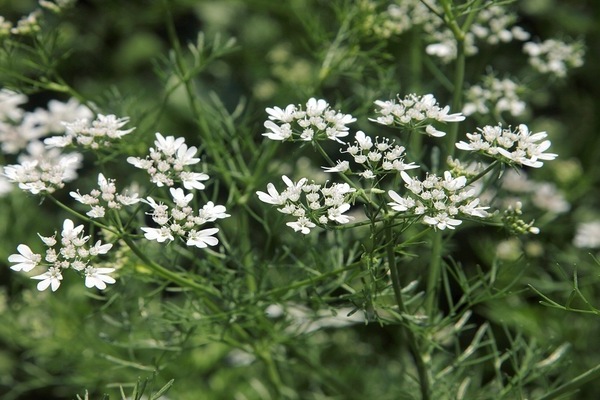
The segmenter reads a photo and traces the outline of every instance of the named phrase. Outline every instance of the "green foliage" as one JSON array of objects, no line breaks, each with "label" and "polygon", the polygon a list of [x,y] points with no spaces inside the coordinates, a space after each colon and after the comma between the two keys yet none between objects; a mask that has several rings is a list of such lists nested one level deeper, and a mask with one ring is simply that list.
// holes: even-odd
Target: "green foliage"
[{"label": "green foliage", "polygon": [[[600,11],[597,2],[414,1],[430,14],[436,31],[448,30],[457,55],[446,63],[427,49],[433,34],[425,22],[402,30],[402,14],[390,12],[388,6],[413,4],[406,1],[198,1],[179,0],[141,1],[93,0],[74,2],[57,13],[45,8],[29,34],[3,34],[0,19],[0,87],[28,95],[27,112],[46,107],[49,100],[74,98],[97,114],[129,117],[128,126],[137,128],[110,147],[85,151],[78,179],[51,194],[32,195],[16,189],[0,198],[0,394],[3,399],[315,399],[570,399],[599,397],[600,349],[593,340],[599,333],[600,283],[597,258],[572,243],[580,223],[598,219],[598,82],[595,69],[600,32],[589,16]],[[421,214],[393,211],[387,190],[408,194],[400,174],[381,175],[371,182],[352,171],[325,174],[320,166],[335,167],[337,159],[352,160],[335,141],[272,141],[263,136],[268,107],[305,104],[308,98],[327,99],[331,108],[357,117],[345,142],[352,143],[357,130],[406,146],[406,161],[422,165],[412,178],[449,171],[485,188],[493,207],[488,218],[466,215],[458,229],[423,224]],[[151,226],[152,210],[147,203],[108,212],[105,220],[85,216],[90,207],[73,202],[68,192],[96,189],[98,172],[117,179],[117,189],[136,183],[141,197],[172,204],[168,189],[148,183],[148,174],[126,162],[127,156],[145,158],[157,132],[182,138],[197,149],[201,160],[194,171],[208,174],[207,189],[195,191],[190,204],[195,210],[210,202],[226,205],[229,217],[218,221],[218,245],[205,248],[185,246],[185,239],[160,243],[145,239],[141,227]],[[19,244],[27,243],[34,253],[42,253],[38,234],[50,236],[69,217],[93,237],[114,245],[97,267],[115,268],[116,282],[104,290],[89,289],[66,273],[58,291],[37,291],[25,273],[10,272],[7,260]],[[422,135],[426,125],[378,126],[373,101],[432,93],[455,114],[471,101],[467,90],[511,77],[525,108],[520,116],[486,103],[489,112],[477,112],[463,121],[434,124],[448,133],[443,139]],[[497,44],[476,41],[478,52],[471,54],[467,34],[493,6],[504,7],[539,43],[558,32],[566,43],[586,44],[586,63],[563,77],[544,75],[530,66],[517,41]],[[343,182],[355,189],[346,199],[356,219],[348,224],[323,221],[306,236],[285,225],[292,221],[256,196],[271,183],[280,189],[282,174],[294,181]],[[463,152],[461,163],[447,164],[447,156],[457,156],[456,143],[481,126],[529,124],[531,132],[547,131],[557,158],[536,169],[499,157],[473,172]],[[8,2],[4,17],[14,22],[37,7],[34,2]],[[0,160],[4,166],[20,162],[15,152],[2,151]],[[516,170],[523,186],[504,184]],[[0,103],[0,135],[7,123]]]}]

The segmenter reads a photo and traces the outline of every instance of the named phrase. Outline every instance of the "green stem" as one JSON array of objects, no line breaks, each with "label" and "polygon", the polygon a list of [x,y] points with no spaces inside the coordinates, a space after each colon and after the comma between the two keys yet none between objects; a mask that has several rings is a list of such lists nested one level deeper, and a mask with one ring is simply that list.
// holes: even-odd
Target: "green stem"
[{"label": "green stem", "polygon": [[425,303],[426,315],[433,319],[436,304],[442,261],[442,234],[439,230],[432,233],[433,239],[432,244],[431,257],[429,266]]},{"label": "green stem", "polygon": [[[452,111],[455,112],[459,112],[462,108],[462,100],[465,70],[465,63],[464,40],[459,40],[457,37],[456,41],[457,49],[457,58],[455,64],[455,70],[453,84],[453,89]],[[446,140],[446,153],[442,160],[444,163],[447,157],[452,157],[454,154],[456,142],[458,134],[459,122],[454,122],[450,127]]]},{"label": "green stem", "polygon": [[110,232],[118,235],[119,232],[110,227],[99,222],[98,221],[80,213],[69,207],[51,195],[48,195],[47,198],[48,198],[59,207],[73,215],[87,222],[100,228]]},{"label": "green stem", "polygon": [[431,391],[429,378],[426,365],[421,354],[420,347],[416,337],[412,329],[412,322],[408,320],[405,316],[407,312],[402,296],[402,287],[399,276],[398,266],[396,262],[394,247],[394,241],[392,235],[392,231],[391,227],[386,227],[386,248],[388,264],[390,271],[395,298],[399,309],[399,315],[401,316],[408,344],[417,369],[422,400],[429,400],[431,397]]},{"label": "green stem", "polygon": [[[179,274],[169,270],[163,267],[149,258],[146,253],[141,250],[129,236],[125,235],[121,237],[121,238],[138,258],[150,269],[159,276],[179,285],[185,288],[189,288],[210,295],[217,296],[220,294],[216,289],[204,286]],[[222,311],[211,302],[212,306],[208,306],[214,311],[222,312]]]}]

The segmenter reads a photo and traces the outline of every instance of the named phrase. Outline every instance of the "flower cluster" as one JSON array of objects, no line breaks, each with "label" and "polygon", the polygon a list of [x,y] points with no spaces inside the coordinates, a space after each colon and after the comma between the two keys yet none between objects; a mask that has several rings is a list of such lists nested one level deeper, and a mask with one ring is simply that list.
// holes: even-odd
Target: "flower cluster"
[{"label": "flower cluster", "polygon": [[484,115],[492,111],[497,115],[507,111],[513,116],[519,116],[524,113],[526,106],[525,102],[520,99],[518,94],[520,87],[517,83],[507,78],[501,79],[491,76],[486,76],[483,81],[482,85],[474,85],[469,88],[465,95],[466,101],[461,112],[467,116],[477,113]]},{"label": "flower cluster", "polygon": [[[356,173],[360,176],[366,179],[373,179],[378,175],[394,171],[403,171],[420,167],[414,163],[404,163],[404,156],[405,149],[403,146],[395,145],[395,141],[385,138],[376,137],[374,141],[362,131],[358,131],[355,136],[355,140],[353,144],[349,144],[346,150],[341,152],[350,154],[355,162],[363,167],[363,171]],[[340,161],[333,167],[329,168],[325,168],[325,172],[344,172],[350,170],[349,161]]]},{"label": "flower cluster", "polygon": [[339,138],[347,136],[349,128],[346,125],[357,120],[349,114],[344,114],[338,111],[333,110],[325,100],[321,99],[309,98],[304,110],[300,104],[298,106],[291,104],[282,109],[278,107],[266,108],[266,111],[269,115],[269,120],[265,121],[264,125],[267,130],[263,135],[272,140],[282,141],[289,140],[296,140],[307,141],[328,139],[343,143]]},{"label": "flower cluster", "polygon": [[[476,43],[479,41],[492,45],[510,42],[514,40],[524,41],[529,39],[530,34],[520,27],[513,25],[516,19],[515,14],[510,12],[504,7],[492,5],[480,10],[477,14],[473,23],[468,32],[465,33],[464,43],[466,55],[475,55],[479,50]],[[444,62],[447,63],[455,59],[457,54],[456,41],[451,30],[444,26],[442,20],[438,18],[432,20],[423,26],[424,30],[429,36],[428,41],[433,42],[426,47],[427,54],[438,57]]]},{"label": "flower cluster", "polygon": [[371,120],[383,125],[397,125],[411,129],[417,130],[430,136],[443,137],[447,133],[437,130],[432,124],[435,122],[459,122],[464,120],[465,118],[461,113],[449,114],[450,107],[448,106],[441,108],[432,94],[428,94],[421,96],[414,94],[409,94],[402,99],[383,101],[379,100],[374,102],[380,109],[375,112],[381,115]]},{"label": "flower cluster", "polygon": [[463,222],[456,218],[462,215],[483,218],[489,216],[486,210],[490,207],[480,206],[480,198],[473,198],[475,190],[465,188],[466,180],[465,176],[453,177],[449,171],[445,171],[443,178],[430,173],[423,182],[417,178],[412,178],[405,172],[401,172],[401,176],[409,192],[407,196],[403,197],[393,190],[389,190],[388,194],[393,201],[388,203],[392,210],[399,212],[409,211],[418,216],[422,216],[422,222],[442,230],[447,229],[454,229]]},{"label": "flower cluster", "polygon": [[48,147],[65,147],[74,144],[93,149],[98,149],[102,147],[108,147],[114,142],[124,136],[132,132],[135,128],[124,130],[119,129],[129,121],[129,117],[118,118],[114,115],[106,115],[99,114],[95,120],[90,122],[88,118],[78,119],[73,122],[62,122],[67,132],[61,136],[55,136],[45,139],[44,142]]},{"label": "flower cluster", "polygon": [[193,209],[189,204],[193,198],[193,194],[189,193],[185,194],[182,188],[170,188],[173,204],[171,208],[167,205],[161,202],[157,202],[151,197],[141,200],[152,207],[152,212],[147,213],[158,226],[157,228],[149,227],[141,227],[146,239],[153,240],[162,243],[168,240],[171,241],[178,237],[182,238],[185,242],[187,246],[195,246],[199,248],[204,248],[208,246],[214,246],[218,244],[218,240],[214,235],[220,230],[217,228],[213,228],[198,230],[200,226],[206,223],[229,217],[224,206],[215,204],[209,201],[206,205],[195,214]]},{"label": "flower cluster", "polygon": [[573,242],[574,246],[580,248],[600,248],[600,220],[595,220],[578,224]]},{"label": "flower cluster", "polygon": [[569,44],[555,39],[549,39],[540,43],[530,42],[524,43],[523,50],[529,57],[529,63],[538,71],[545,74],[550,74],[560,78],[565,77],[569,68],[575,68],[583,65],[584,49],[580,43]]},{"label": "flower cluster", "polygon": [[62,133],[65,129],[61,122],[66,121],[73,121],[80,118],[89,118],[92,114],[90,110],[74,99],[64,102],[49,100],[47,109],[37,108],[32,112],[27,112],[19,106],[29,101],[27,96],[3,88],[0,92],[0,141],[3,153],[16,154],[27,146],[29,142],[36,141],[51,133]]},{"label": "flower cluster", "polygon": [[90,263],[96,256],[105,254],[112,248],[112,244],[103,244],[99,239],[93,246],[86,246],[91,236],[84,236],[83,225],[75,227],[72,220],[66,219],[63,224],[60,240],[56,238],[56,232],[50,237],[39,236],[47,248],[43,261],[41,254],[35,254],[26,244],[20,244],[17,248],[19,253],[10,255],[8,259],[13,264],[11,270],[29,272],[39,265],[47,267],[47,271],[39,275],[33,276],[32,279],[40,280],[37,286],[38,290],[42,291],[50,287],[52,291],[56,291],[59,287],[63,278],[62,271],[69,269],[73,269],[85,277],[85,285],[89,288],[96,287],[102,290],[106,288],[106,284],[116,283],[114,279],[109,275],[115,268],[100,268],[94,267]]},{"label": "flower cluster", "polygon": [[42,143],[38,141],[34,141],[27,146],[28,154],[23,153],[18,157],[19,164],[8,165],[4,167],[3,174],[10,182],[17,183],[20,188],[33,194],[46,193],[52,193],[56,190],[64,187],[64,183],[74,180],[77,176],[76,170],[81,167],[82,157],[79,153],[62,154],[58,149],[45,149]]},{"label": "flower cluster", "polygon": [[256,193],[262,202],[281,207],[277,211],[298,218],[295,222],[285,223],[291,228],[304,234],[308,234],[312,228],[316,227],[316,224],[325,225],[332,221],[341,224],[346,224],[354,218],[344,214],[350,209],[349,198],[355,190],[346,183],[334,183],[330,186],[323,186],[313,183],[309,183],[305,177],[296,183],[284,175],[282,178],[287,187],[280,193],[271,182],[267,186],[267,192],[257,191]]},{"label": "flower cluster", "polygon": [[101,172],[98,176],[98,183],[99,189],[94,189],[88,194],[81,195],[79,191],[75,192],[70,192],[70,196],[80,203],[91,206],[91,210],[85,214],[92,218],[104,218],[107,208],[117,210],[124,206],[129,206],[138,203],[140,200],[137,193],[127,194],[123,194],[117,193],[114,179],[107,179]]},{"label": "flower cluster", "polygon": [[189,190],[194,189],[202,190],[206,186],[201,182],[210,178],[207,174],[187,171],[184,168],[189,165],[193,165],[199,163],[200,159],[195,157],[197,150],[194,146],[188,147],[185,143],[185,139],[171,136],[163,137],[158,131],[155,135],[156,139],[154,143],[156,148],[149,148],[150,154],[144,158],[134,157],[128,157],[127,162],[138,168],[146,170],[150,176],[150,181],[159,187],[168,186],[173,186],[176,180],[181,181],[184,187]]},{"label": "flower cluster", "polygon": [[543,153],[550,147],[551,143],[548,139],[539,143],[539,141],[547,137],[546,131],[532,134],[526,125],[520,124],[514,131],[510,127],[505,129],[500,125],[496,126],[486,126],[482,128],[478,128],[479,133],[466,133],[469,142],[461,141],[456,143],[456,147],[462,150],[478,152],[482,153],[510,164],[514,164],[523,165],[535,168],[540,168],[543,164],[542,160],[554,160],[558,155],[551,153]]},{"label": "flower cluster", "polygon": [[411,29],[415,26],[436,24],[437,16],[430,11],[420,0],[404,0],[395,4],[390,4],[377,21],[375,21],[370,27],[374,32],[377,37],[388,38],[394,35],[399,35]]}]

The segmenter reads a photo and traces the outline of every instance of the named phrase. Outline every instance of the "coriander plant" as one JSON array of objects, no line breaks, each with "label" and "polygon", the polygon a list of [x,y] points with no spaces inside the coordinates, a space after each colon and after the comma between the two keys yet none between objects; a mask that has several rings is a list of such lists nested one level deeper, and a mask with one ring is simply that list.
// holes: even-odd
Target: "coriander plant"
[{"label": "coriander plant", "polygon": [[[267,2],[161,0],[142,4],[137,2],[60,0],[10,2],[0,19],[0,191],[4,269],[1,300],[0,388],[3,398],[238,399],[529,399],[592,398],[600,394],[592,382],[600,377],[600,359],[580,339],[596,334],[600,303],[597,257],[580,249],[599,249],[597,206],[592,200],[597,177],[582,165],[593,165],[593,134],[583,135],[585,146],[570,140],[574,102],[554,103],[555,97],[578,98],[568,87],[584,73],[594,54],[584,43],[595,39],[582,11],[556,5],[564,19],[558,25],[542,2],[482,0],[359,0]],[[598,104],[582,95],[581,118],[593,116],[582,104]],[[580,8],[598,11],[598,6],[586,3]]]}]

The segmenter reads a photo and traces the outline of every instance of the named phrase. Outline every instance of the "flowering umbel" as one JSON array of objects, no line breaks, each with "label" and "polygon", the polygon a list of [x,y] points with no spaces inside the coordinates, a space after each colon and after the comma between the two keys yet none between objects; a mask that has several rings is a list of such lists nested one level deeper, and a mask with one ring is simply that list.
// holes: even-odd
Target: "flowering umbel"
[{"label": "flowering umbel", "polygon": [[449,114],[450,107],[448,106],[441,108],[432,93],[421,96],[414,94],[409,94],[402,99],[382,101],[378,100],[374,102],[379,108],[376,112],[380,116],[370,120],[383,125],[394,126],[399,126],[415,130],[421,133],[436,137],[444,137],[446,133],[438,130],[433,126],[434,122],[458,122],[462,121],[466,118],[460,113]]},{"label": "flowering umbel", "polygon": [[319,224],[324,226],[332,222],[343,224],[348,223],[354,218],[345,214],[350,208],[349,200],[355,190],[346,183],[334,183],[329,186],[323,186],[313,183],[309,184],[307,178],[302,178],[298,182],[294,182],[285,175],[281,177],[287,187],[280,193],[271,182],[267,186],[267,192],[257,191],[256,193],[260,201],[277,206],[282,206],[277,211],[298,218],[295,222],[285,223],[291,228],[304,234],[310,233],[310,229],[314,228]]},{"label": "flowering umbel", "polygon": [[214,204],[211,200],[206,204],[196,214],[190,204],[193,198],[192,192],[187,194],[180,188],[170,188],[173,206],[169,206],[152,198],[148,197],[142,201],[152,207],[152,211],[147,213],[158,227],[141,227],[146,239],[160,242],[171,241],[178,237],[182,238],[188,246],[195,246],[199,248],[204,248],[208,246],[214,246],[218,244],[218,240],[214,235],[220,230],[217,228],[199,229],[203,224],[229,217],[224,206]]},{"label": "flowering umbel", "polygon": [[304,107],[291,104],[282,109],[278,107],[268,108],[266,110],[269,115],[269,119],[263,124],[268,131],[262,135],[272,140],[282,141],[289,140],[296,140],[307,141],[329,139],[342,143],[341,138],[347,136],[349,128],[346,125],[357,120],[349,114],[346,114],[333,110],[325,100],[321,99],[310,98]]},{"label": "flowering umbel", "polygon": [[92,245],[88,245],[91,236],[84,235],[83,225],[75,226],[72,220],[66,219],[63,223],[63,228],[58,240],[55,233],[47,238],[38,234],[47,249],[43,258],[41,254],[34,253],[26,244],[20,244],[17,248],[18,254],[9,255],[8,261],[15,264],[11,266],[11,270],[29,272],[39,266],[46,267],[46,272],[30,277],[40,281],[37,285],[38,290],[43,291],[50,287],[52,291],[56,291],[60,286],[63,276],[63,271],[71,269],[76,271],[85,278],[85,284],[87,288],[95,287],[102,290],[106,288],[106,284],[115,284],[115,279],[108,274],[114,272],[115,268],[103,268],[95,267],[91,263],[97,256],[105,254],[113,247],[112,243],[104,244],[99,240]]}]

